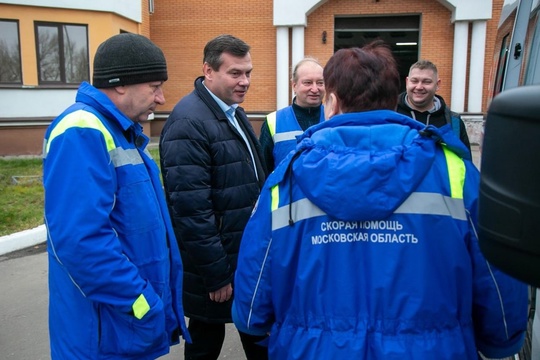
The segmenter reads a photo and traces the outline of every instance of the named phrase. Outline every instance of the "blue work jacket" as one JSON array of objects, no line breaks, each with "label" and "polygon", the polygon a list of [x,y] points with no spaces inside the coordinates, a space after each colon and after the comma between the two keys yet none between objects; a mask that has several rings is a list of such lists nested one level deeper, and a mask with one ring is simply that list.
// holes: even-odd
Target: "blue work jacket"
[{"label": "blue work jacket", "polygon": [[[274,143],[273,151],[274,165],[275,169],[279,164],[290,152],[296,148],[297,142],[297,137],[304,133],[297,120],[292,106],[289,106],[272,113],[267,116],[267,122],[272,139]],[[320,114],[320,122],[324,122],[324,107],[321,105]]]},{"label": "blue work jacket", "polygon": [[233,320],[240,331],[259,335],[269,333],[269,355],[271,359],[364,359],[369,360],[438,359],[478,359],[478,350],[488,357],[506,357],[519,351],[523,342],[527,321],[527,287],[491,266],[480,252],[476,234],[479,173],[470,160],[468,151],[448,126],[441,128],[429,127],[392,111],[380,110],[339,115],[306,131],[295,151],[286,158],[268,179],[243,236],[235,279],[235,297],[233,305]]},{"label": "blue work jacket", "polygon": [[146,149],[148,139],[142,132],[142,127],[124,116],[105,94],[87,83],[83,83],[78,90],[75,103],[57,118],[46,131],[43,154],[45,201],[45,223],[47,230],[47,247],[49,258],[49,323],[51,354],[52,359],[154,359],[169,352],[169,346],[179,342],[180,333],[189,341],[182,306],[182,265],[159,177],[158,167]]}]

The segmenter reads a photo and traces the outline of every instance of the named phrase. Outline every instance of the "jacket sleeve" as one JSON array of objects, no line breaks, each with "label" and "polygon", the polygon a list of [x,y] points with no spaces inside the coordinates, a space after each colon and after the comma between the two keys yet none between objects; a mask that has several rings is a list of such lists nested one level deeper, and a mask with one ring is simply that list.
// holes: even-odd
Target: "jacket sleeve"
[{"label": "jacket sleeve", "polygon": [[215,215],[212,194],[212,156],[209,142],[202,123],[194,119],[184,118],[175,118],[174,110],[169,119],[170,124],[164,128],[160,142],[160,158],[164,185],[172,219],[177,235],[177,240],[185,250],[198,272],[202,276],[207,292],[215,291],[232,282],[233,278],[233,270],[222,244],[220,233]]},{"label": "jacket sleeve", "polygon": [[261,128],[261,132],[260,134],[259,141],[261,145],[263,157],[266,167],[267,171],[266,178],[274,169],[274,156],[273,158],[274,143],[272,138],[270,132],[268,125],[267,120],[265,120]]},{"label": "jacket sleeve", "polygon": [[511,356],[519,351],[522,347],[527,326],[528,298],[527,286],[520,281],[516,280],[497,269],[486,260],[479,247],[477,235],[477,204],[479,177],[478,172],[472,163],[468,162],[467,173],[473,176],[467,176],[464,192],[464,197],[469,214],[470,228],[469,250],[473,265],[473,318],[477,348],[486,358],[503,358]]},{"label": "jacket sleeve", "polygon": [[151,285],[139,275],[137,267],[124,255],[116,233],[111,224],[111,212],[114,207],[117,184],[115,169],[111,162],[103,136],[99,130],[73,126],[51,140],[50,148],[44,161],[45,216],[48,232],[50,252],[65,270],[84,296],[94,301],[120,307],[120,311],[128,313],[133,311],[137,301],[146,301],[140,297],[143,293],[147,303],[151,305],[159,300]]},{"label": "jacket sleeve", "polygon": [[271,271],[272,254],[270,190],[265,186],[243,234],[235,277],[234,299],[232,307],[232,318],[239,331],[253,335],[265,335],[269,333],[274,321],[274,310],[272,302]]}]

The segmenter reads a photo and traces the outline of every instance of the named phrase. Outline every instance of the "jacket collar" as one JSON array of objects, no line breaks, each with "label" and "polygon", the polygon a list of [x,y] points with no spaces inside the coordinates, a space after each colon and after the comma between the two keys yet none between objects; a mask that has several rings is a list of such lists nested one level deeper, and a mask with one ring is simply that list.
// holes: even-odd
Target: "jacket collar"
[{"label": "jacket collar", "polygon": [[126,136],[129,141],[136,143],[137,147],[143,148],[149,143],[149,138],[142,133],[142,126],[138,123],[136,123],[124,115],[109,98],[104,93],[87,82],[82,82],[79,88],[76,97],[76,102],[81,102],[90,106],[96,110],[109,121],[119,126]]},{"label": "jacket collar", "polygon": [[195,80],[194,85],[195,91],[200,98],[206,105],[218,120],[228,121],[227,117],[224,111],[215,100],[212,95],[203,83],[204,76],[200,76]]}]

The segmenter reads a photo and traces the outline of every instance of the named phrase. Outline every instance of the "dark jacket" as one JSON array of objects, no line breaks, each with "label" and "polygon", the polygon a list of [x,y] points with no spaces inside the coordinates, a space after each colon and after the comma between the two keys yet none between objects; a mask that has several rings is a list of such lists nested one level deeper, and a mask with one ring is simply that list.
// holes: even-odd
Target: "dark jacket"
[{"label": "dark jacket", "polygon": [[458,114],[449,110],[442,96],[435,95],[439,100],[441,105],[439,109],[431,113],[428,111],[421,112],[413,109],[405,102],[406,92],[404,92],[399,95],[398,101],[397,112],[408,116],[427,125],[433,125],[437,127],[441,127],[451,123],[453,117],[457,118],[459,122],[459,138],[471,152],[470,143],[464,122]]},{"label": "dark jacket", "polygon": [[251,145],[259,178],[255,174],[250,153],[244,141],[202,83],[203,77],[196,79],[194,91],[179,101],[167,120],[160,137],[160,162],[167,201],[184,265],[184,288],[183,297],[186,316],[204,321],[224,323],[232,321],[230,311],[232,299],[224,304],[209,300],[209,293],[217,290],[233,281],[241,237],[265,179],[265,170],[261,160],[261,151],[256,137],[243,109],[237,108],[236,117]]}]

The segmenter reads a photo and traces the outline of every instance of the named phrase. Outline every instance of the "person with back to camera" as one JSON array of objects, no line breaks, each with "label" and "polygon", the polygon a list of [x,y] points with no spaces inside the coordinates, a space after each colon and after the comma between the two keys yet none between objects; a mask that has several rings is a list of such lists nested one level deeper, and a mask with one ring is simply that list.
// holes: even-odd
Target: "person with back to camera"
[{"label": "person with back to camera", "polygon": [[292,86],[295,96],[291,105],[269,114],[262,126],[259,138],[268,174],[296,147],[296,136],[300,135],[309,127],[324,121],[324,108],[322,104],[325,93],[323,75],[323,68],[315,58],[307,57],[297,63],[292,73]]},{"label": "person with back to camera", "polygon": [[269,333],[269,359],[377,359],[392,360],[415,359],[477,359],[480,352],[488,358],[503,358],[517,353],[523,344],[527,321],[527,287],[490,265],[480,251],[476,234],[479,175],[466,148],[449,127],[426,126],[394,111],[399,89],[399,75],[390,48],[377,41],[360,48],[341,49],[330,58],[324,69],[326,121],[309,129],[300,137],[298,147],[269,175],[243,236],[235,278],[234,321],[239,330],[256,335]]},{"label": "person with back to camera", "polygon": [[179,334],[189,341],[182,306],[182,263],[159,177],[159,169],[146,148],[149,140],[142,132],[140,121],[147,119],[157,106],[165,103],[162,86],[167,79],[167,67],[163,52],[145,36],[125,33],[113,36],[98,46],[94,59],[93,86],[84,81],[77,91],[76,102],[55,119],[46,131],[43,152],[43,175],[49,268],[49,334],[52,359],[153,359],[168,353],[171,345],[179,343]]},{"label": "person with back to camera", "polygon": [[[207,43],[204,49],[203,64],[203,75],[195,80],[194,90],[178,102],[166,122],[160,138],[160,153],[162,176],[168,203],[184,264],[184,303],[186,315],[189,319],[188,329],[194,342],[185,345],[185,359],[218,359],[225,336],[225,323],[232,323],[231,307],[234,288],[233,280],[242,233],[265,180],[265,170],[259,143],[244,111],[238,104],[243,102],[249,87],[253,67],[249,47],[245,42],[231,35],[220,35]],[[257,343],[266,337],[253,336],[240,332],[240,337],[247,359],[262,360],[267,359],[267,348]]]},{"label": "person with back to camera", "polygon": [[397,112],[411,117],[421,122],[426,125],[432,125],[439,127],[450,125],[455,133],[471,152],[470,143],[465,125],[460,115],[450,110],[441,96],[436,94],[439,88],[441,82],[436,65],[430,61],[426,60],[420,60],[412,65],[406,78],[406,91],[400,94],[398,100]]}]

